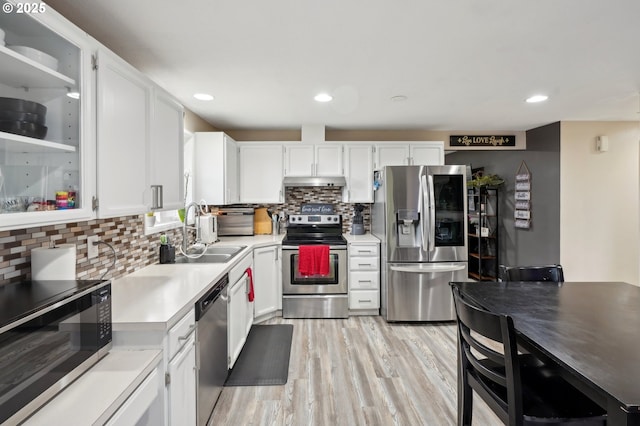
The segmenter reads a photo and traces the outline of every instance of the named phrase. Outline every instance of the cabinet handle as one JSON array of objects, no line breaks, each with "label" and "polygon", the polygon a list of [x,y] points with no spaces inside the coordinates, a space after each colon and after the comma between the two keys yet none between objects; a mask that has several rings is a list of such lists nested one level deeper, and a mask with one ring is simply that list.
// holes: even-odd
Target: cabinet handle
[{"label": "cabinet handle", "polygon": [[195,324],[191,324],[189,327],[189,331],[184,335],[183,336],[179,336],[178,339],[180,341],[188,340],[192,332],[195,327]]},{"label": "cabinet handle", "polygon": [[373,266],[369,263],[359,263],[358,266]]},{"label": "cabinet handle", "polygon": [[153,210],[162,208],[162,186],[160,185],[151,185],[152,196],[151,209]]},{"label": "cabinet handle", "polygon": [[357,281],[363,283],[368,283],[366,282],[370,283],[373,281],[369,279],[370,280],[364,280],[360,279],[360,280]]},{"label": "cabinet handle", "polygon": [[371,300],[371,299],[360,299],[358,300],[360,303],[369,302],[370,304]]}]

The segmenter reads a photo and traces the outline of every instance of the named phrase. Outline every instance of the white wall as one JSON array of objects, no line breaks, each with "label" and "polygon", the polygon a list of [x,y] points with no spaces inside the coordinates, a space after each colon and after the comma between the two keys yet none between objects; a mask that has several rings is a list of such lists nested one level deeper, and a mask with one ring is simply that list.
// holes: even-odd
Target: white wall
[{"label": "white wall", "polygon": [[[640,125],[636,122],[561,122],[560,177],[560,198],[561,202],[560,217],[560,244],[561,260],[567,281],[597,281],[602,280],[623,281],[640,285],[639,245],[640,211]],[[596,137],[607,135],[610,143],[608,152],[597,152],[596,147]]]}]

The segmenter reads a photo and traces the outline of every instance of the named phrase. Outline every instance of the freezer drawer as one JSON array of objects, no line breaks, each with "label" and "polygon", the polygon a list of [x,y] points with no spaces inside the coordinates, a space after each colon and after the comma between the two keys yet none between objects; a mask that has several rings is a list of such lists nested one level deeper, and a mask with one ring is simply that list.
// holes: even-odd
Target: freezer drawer
[{"label": "freezer drawer", "polygon": [[382,300],[382,313],[387,321],[450,321],[455,319],[455,311],[449,282],[459,280],[464,282],[467,278],[467,262],[441,262],[437,263],[417,263],[387,264],[387,286],[383,289]]}]

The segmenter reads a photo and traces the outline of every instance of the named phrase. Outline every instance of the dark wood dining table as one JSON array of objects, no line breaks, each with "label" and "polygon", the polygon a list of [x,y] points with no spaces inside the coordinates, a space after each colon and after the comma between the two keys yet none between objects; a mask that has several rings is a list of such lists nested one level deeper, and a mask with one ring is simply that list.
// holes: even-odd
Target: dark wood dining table
[{"label": "dark wood dining table", "polygon": [[558,364],[564,377],[608,411],[608,425],[640,425],[640,287],[621,282],[452,282],[464,295],[488,311],[510,315],[513,320],[521,345],[532,353]]}]

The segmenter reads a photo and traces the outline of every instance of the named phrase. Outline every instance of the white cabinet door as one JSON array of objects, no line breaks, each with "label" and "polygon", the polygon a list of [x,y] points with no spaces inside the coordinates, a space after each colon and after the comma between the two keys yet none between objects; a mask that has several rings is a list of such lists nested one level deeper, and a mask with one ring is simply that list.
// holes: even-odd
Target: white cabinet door
[{"label": "white cabinet door", "polygon": [[321,144],[319,145],[315,145],[315,164],[313,168],[315,176],[340,176],[344,175],[343,162],[343,145],[325,145]]},{"label": "white cabinet door", "polygon": [[264,315],[276,312],[281,307],[282,301],[282,286],[280,278],[281,274],[281,259],[280,246],[272,246],[268,247],[258,248],[254,250],[254,283],[255,301],[254,312],[255,318],[259,318]]},{"label": "white cabinet door", "polygon": [[184,121],[183,114],[183,106],[170,95],[159,88],[154,88],[154,93],[151,114],[151,136],[149,149],[150,165],[149,174],[150,172],[149,183],[153,188],[151,192],[152,198],[150,204],[151,210],[161,210],[178,209],[183,207],[184,197],[183,157],[184,147],[183,143],[184,133],[183,125]]},{"label": "white cabinet door", "polygon": [[444,142],[422,142],[418,144],[411,144],[410,149],[411,165],[444,165]]},{"label": "white cabinet door", "polygon": [[[116,56],[101,50],[98,54],[97,87],[97,188],[99,205],[98,212],[100,218],[140,214],[146,212],[145,193],[148,188],[147,176],[148,162],[147,150],[149,135],[150,103],[152,86],[141,74]],[[150,190],[147,194],[150,200]]]},{"label": "white cabinet door", "polygon": [[[46,123],[47,132],[44,139],[0,131],[0,231],[26,228],[64,222],[85,221],[94,218],[91,199],[95,194],[95,82],[91,65],[92,44],[86,34],[47,6],[46,13],[3,13],[0,17],[0,27],[8,44],[36,47],[59,59],[60,67],[55,71],[8,49],[1,41],[0,48],[0,97],[27,99],[42,104],[47,108]],[[31,204],[27,214],[18,204],[5,209],[5,201],[30,198],[40,201],[55,200],[57,191],[72,191],[76,193],[74,209],[44,210],[41,205]],[[80,99],[72,99],[67,96],[69,91],[79,92]],[[13,4],[2,2],[6,7]],[[38,206],[37,212],[30,211]]]},{"label": "white cabinet door", "polygon": [[[245,296],[244,321],[244,338],[245,342],[248,335],[253,324],[254,314],[254,301],[249,301],[248,297],[250,289],[250,280],[247,274],[245,281]],[[254,295],[255,297],[255,290]]]},{"label": "white cabinet door", "polygon": [[284,147],[285,163],[284,172],[284,176],[312,176],[314,172],[315,161],[314,156],[314,145],[303,145],[299,143],[297,144],[285,144]]},{"label": "white cabinet door", "polygon": [[343,169],[343,146],[335,144],[323,144],[309,145],[299,143],[295,144],[284,144],[285,163],[284,176],[340,176],[344,174]]},{"label": "white cabinet door", "polygon": [[246,284],[246,274],[242,274],[244,275],[229,288],[228,323],[228,353],[229,363],[228,368],[231,369],[235,363],[242,349],[246,340],[247,303]]},{"label": "white cabinet door", "polygon": [[345,202],[354,203],[360,202],[365,203],[373,203],[373,149],[372,145],[366,144],[349,144],[345,146],[345,176],[347,183],[344,200]]},{"label": "white cabinet door", "polygon": [[197,386],[196,365],[195,332],[191,336],[187,341],[185,345],[181,350],[168,365],[169,379],[168,389],[169,399],[169,425],[183,425],[187,426],[196,425],[197,418],[196,399]]},{"label": "white cabinet door", "polygon": [[199,202],[204,199],[207,204],[223,205],[239,203],[238,180],[238,150],[236,142],[230,137],[222,132],[199,132],[195,134],[194,149],[194,168],[193,172],[194,192],[194,201]]},{"label": "white cabinet door", "polygon": [[380,144],[376,144],[376,150],[375,169],[378,170],[386,166],[409,165],[410,163],[410,153],[408,144],[401,142],[396,143]]},{"label": "white cabinet door", "polygon": [[284,200],[283,187],[283,146],[279,143],[239,143],[240,149],[240,201],[243,203],[282,203]]}]

